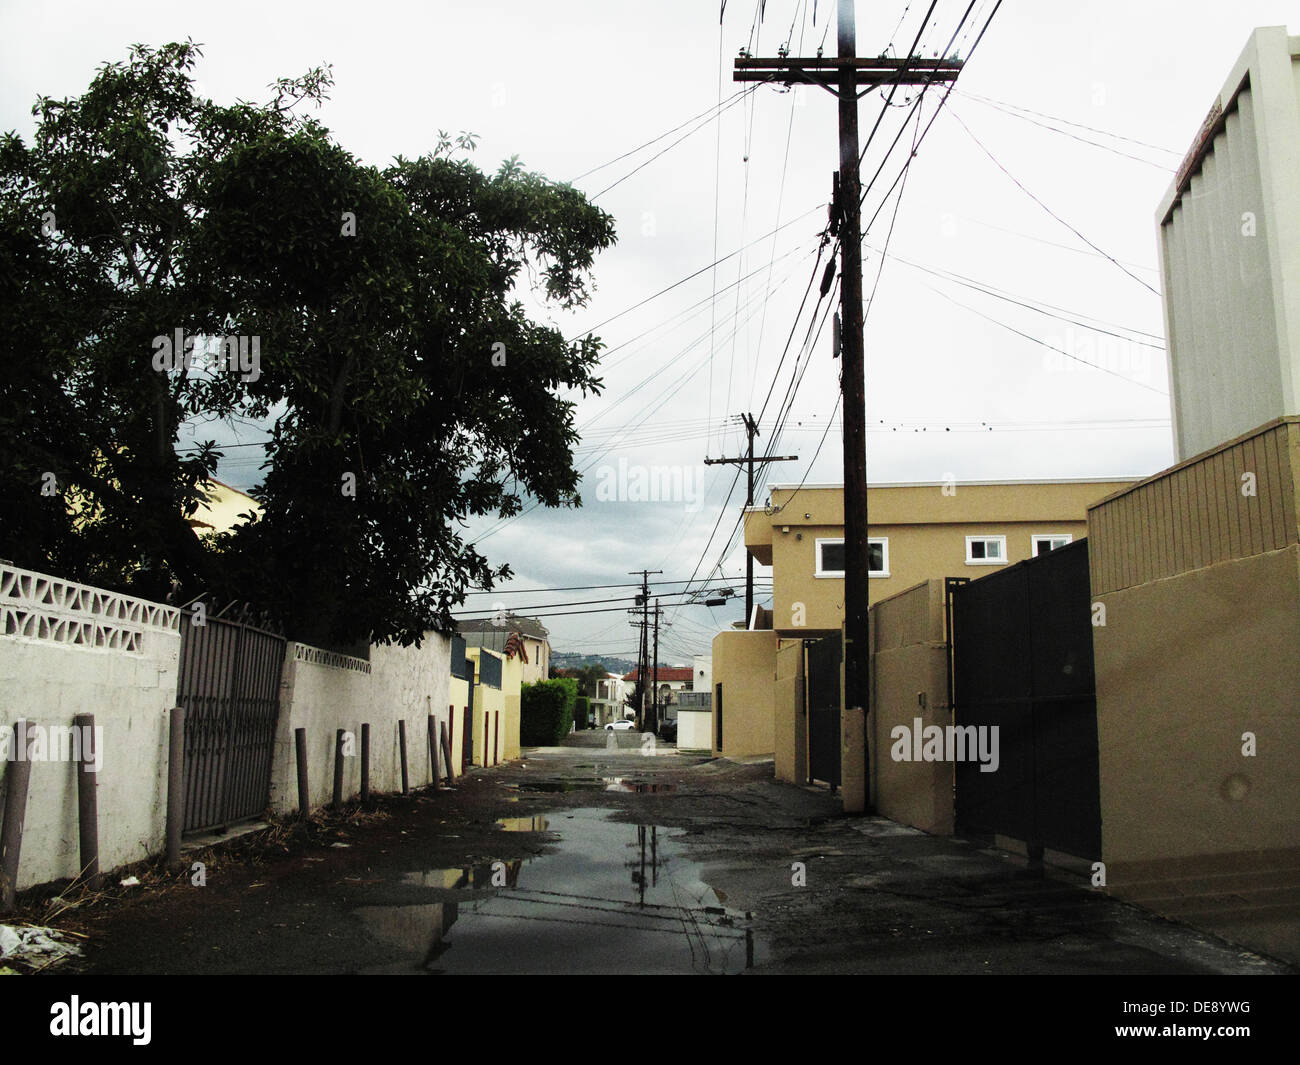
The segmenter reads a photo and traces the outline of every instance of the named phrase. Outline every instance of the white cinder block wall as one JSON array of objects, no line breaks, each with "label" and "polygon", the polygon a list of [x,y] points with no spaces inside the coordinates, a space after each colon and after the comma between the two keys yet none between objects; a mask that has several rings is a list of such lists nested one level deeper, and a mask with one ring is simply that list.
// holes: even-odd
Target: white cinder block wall
[{"label": "white cinder block wall", "polygon": [[[76,714],[91,713],[102,732],[103,750],[97,793],[101,869],[106,870],[141,859],[164,847],[165,827],[168,709],[175,704],[181,641],[178,610],[0,564],[0,723],[11,728],[23,717],[43,727],[72,725]],[[17,891],[52,880],[74,877],[80,872],[76,766],[73,762],[41,760],[32,762]]]},{"label": "white cinder block wall", "polygon": [[[43,727],[72,726],[75,715],[91,712],[102,731],[103,756],[96,786],[101,869],[106,872],[164,850],[169,710],[176,702],[181,641],[180,610],[0,564],[0,724],[12,728],[22,718]],[[360,793],[361,723],[371,725],[371,788],[377,793],[401,790],[398,720],[407,721],[409,774],[412,788],[430,783],[426,715],[435,713],[440,725],[448,723],[451,639],[430,633],[419,648],[373,647],[370,663],[291,642],[286,648],[269,806],[278,813],[297,810],[297,786],[294,728],[307,728],[312,804],[321,805],[332,799],[335,729],[343,728],[355,733],[355,756],[345,761],[345,797]],[[32,762],[17,891],[80,873],[76,763],[41,759]],[[6,786],[6,765],[0,761],[0,796]]]}]

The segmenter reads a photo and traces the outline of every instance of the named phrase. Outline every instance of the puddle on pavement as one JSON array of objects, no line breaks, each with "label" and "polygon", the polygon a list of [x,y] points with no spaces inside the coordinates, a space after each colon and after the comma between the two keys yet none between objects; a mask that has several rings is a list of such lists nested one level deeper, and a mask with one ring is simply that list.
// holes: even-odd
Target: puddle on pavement
[{"label": "puddle on pavement", "polygon": [[434,903],[399,906],[363,907],[355,911],[372,937],[394,950],[393,962],[366,971],[394,973],[737,973],[767,959],[767,945],[751,931],[748,914],[723,907],[717,893],[701,879],[702,866],[684,859],[679,830],[609,821],[610,810],[577,810],[547,825],[547,818],[503,819],[505,831],[530,831],[507,823],[535,822],[559,836],[548,843],[548,853],[528,858],[409,873],[403,883],[444,891],[447,896]]},{"label": "puddle on pavement", "polygon": [[675,790],[675,784],[630,780],[619,777],[600,777],[534,781],[505,785],[508,787],[522,791],[552,793],[565,793],[577,791],[599,791],[633,793],[667,793]]}]

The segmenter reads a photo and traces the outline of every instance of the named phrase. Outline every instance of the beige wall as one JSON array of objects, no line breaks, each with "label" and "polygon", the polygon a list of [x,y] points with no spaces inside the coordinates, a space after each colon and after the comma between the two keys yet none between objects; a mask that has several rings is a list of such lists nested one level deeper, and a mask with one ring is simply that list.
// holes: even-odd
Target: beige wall
[{"label": "beige wall", "polygon": [[[1140,482],[1090,507],[1090,561],[1093,595],[1134,586],[1228,560],[1277,550],[1300,540],[1297,515],[1297,486],[1300,482],[1300,418],[1278,419]],[[1254,495],[1243,495],[1243,474],[1254,474]]]},{"label": "beige wall", "polygon": [[934,834],[950,834],[954,831],[953,763],[893,761],[891,730],[901,725],[913,730],[919,717],[923,728],[933,725],[945,727],[953,723],[948,697],[948,659],[945,638],[944,583],[933,579],[876,604],[871,610],[872,678],[872,710],[869,724],[872,796],[878,814]]},{"label": "beige wall", "polygon": [[776,674],[774,697],[774,755],[776,779],[800,785],[807,784],[807,717],[805,701],[805,682],[803,662],[803,640],[784,641],[776,652],[775,670]]},{"label": "beige wall", "polygon": [[[713,754],[730,757],[771,756],[774,752],[774,690],[777,637],[774,631],[735,631],[720,633],[713,641],[714,720]],[[717,715],[719,711],[717,689],[721,683],[723,691],[722,719],[723,743],[720,750],[717,745]]]},{"label": "beige wall", "polygon": [[[1092,509],[1093,599],[1105,609],[1104,624],[1094,628],[1103,855],[1109,891],[1258,950],[1300,960],[1300,559],[1295,501],[1300,478],[1294,421],[1271,425],[1140,484]],[[1241,496],[1239,475],[1245,467],[1260,472],[1258,497]],[[1254,736],[1255,755],[1244,754],[1247,732]]]},{"label": "beige wall", "polygon": [[[1099,597],[1106,608],[1106,626],[1094,629],[1104,859],[1110,864],[1300,846],[1300,709],[1297,652],[1300,647],[1300,546],[1283,550],[1225,563]],[[1256,735],[1257,755],[1242,756],[1243,734]],[[1123,878],[1112,871],[1110,887],[1122,887]]]}]

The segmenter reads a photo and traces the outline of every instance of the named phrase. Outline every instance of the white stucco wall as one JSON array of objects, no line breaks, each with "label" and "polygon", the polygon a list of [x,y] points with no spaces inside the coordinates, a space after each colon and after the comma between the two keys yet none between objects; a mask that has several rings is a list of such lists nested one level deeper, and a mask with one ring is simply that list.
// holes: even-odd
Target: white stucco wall
[{"label": "white stucco wall", "polygon": [[401,783],[398,720],[406,720],[409,780],[413,789],[431,782],[427,734],[427,715],[434,712],[440,727],[449,723],[450,639],[431,632],[419,647],[372,646],[369,663],[296,643],[289,643],[282,679],[280,715],[272,773],[271,809],[279,814],[297,810],[297,774],[294,733],[299,726],[307,730],[309,785],[313,807],[332,801],[336,729],[353,732],[355,756],[345,760],[344,798],[356,797],[360,790],[361,724],[370,724],[370,785],[373,792],[400,792]]},{"label": "white stucco wall", "polygon": [[710,752],[712,745],[712,711],[686,708],[679,708],[677,713],[678,731],[676,742],[677,750]]},{"label": "white stucco wall", "polygon": [[[101,869],[106,871],[162,849],[165,833],[168,709],[175,704],[180,649],[179,610],[7,566],[0,566],[0,723],[10,728],[23,717],[43,727],[72,725],[75,714],[93,713],[104,742],[97,791]],[[80,873],[76,767],[71,761],[32,761],[17,890]]]}]

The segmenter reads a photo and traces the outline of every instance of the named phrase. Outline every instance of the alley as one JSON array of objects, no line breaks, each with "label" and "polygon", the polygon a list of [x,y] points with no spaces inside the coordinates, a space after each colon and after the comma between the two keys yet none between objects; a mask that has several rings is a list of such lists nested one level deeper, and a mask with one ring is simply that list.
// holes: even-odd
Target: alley
[{"label": "alley", "polygon": [[382,798],[374,810],[331,819],[309,838],[280,827],[204,854],[206,885],[181,880],[86,914],[77,925],[88,938],[88,971],[95,973],[550,973],[570,972],[1045,973],[1274,973],[1289,969],[1088,890],[1082,879],[1049,870],[1045,879],[1028,876],[1023,860],[958,840],[937,838],[876,818],[843,818],[829,793],[776,784],[770,761],[748,765],[645,749],[637,735],[590,732],[571,736],[566,747],[525,750],[522,761],[460,777],[454,791]]}]

